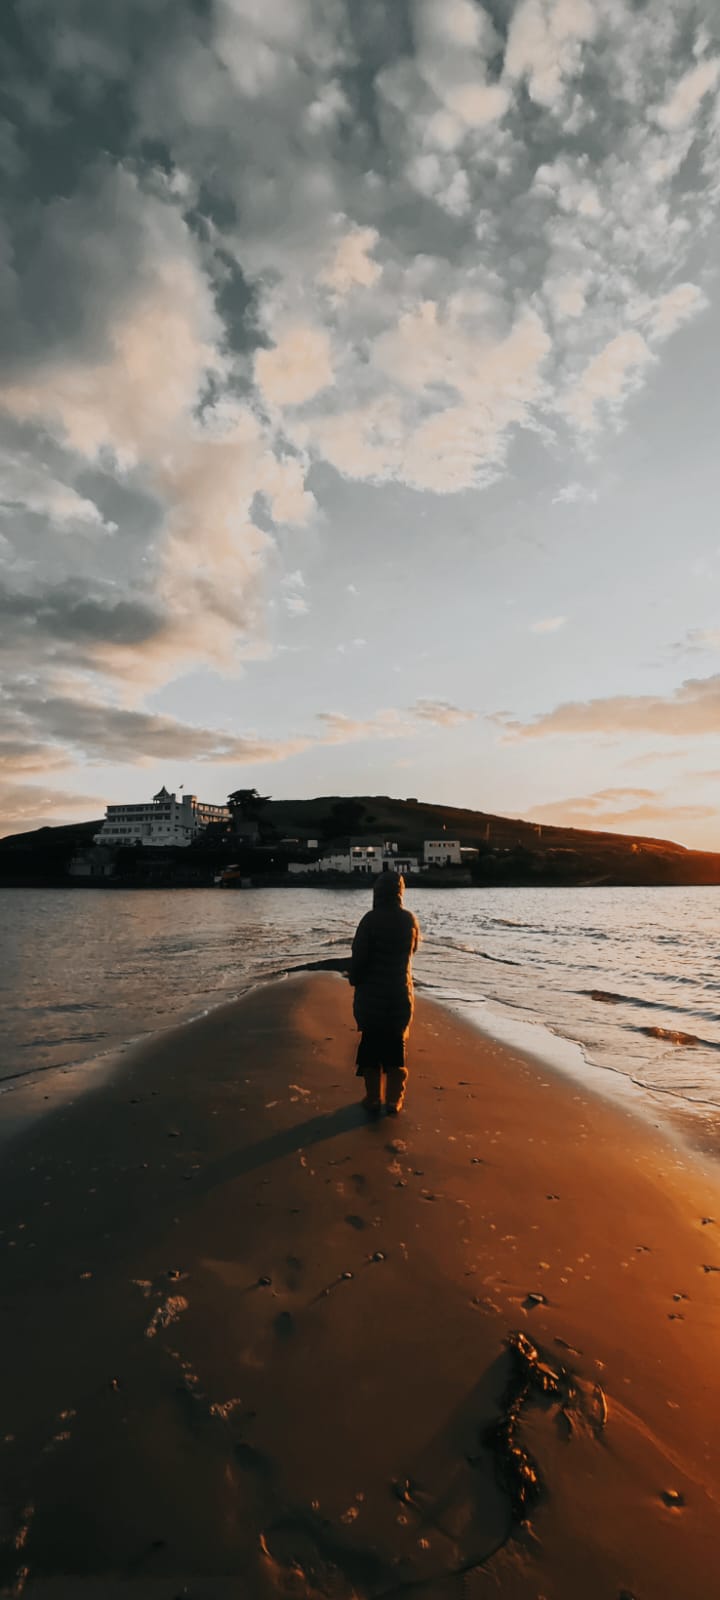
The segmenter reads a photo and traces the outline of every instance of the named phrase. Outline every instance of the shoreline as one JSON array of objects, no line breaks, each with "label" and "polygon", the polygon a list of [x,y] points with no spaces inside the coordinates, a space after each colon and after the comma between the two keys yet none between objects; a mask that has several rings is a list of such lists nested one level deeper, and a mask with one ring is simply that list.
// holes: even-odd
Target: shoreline
[{"label": "shoreline", "polygon": [[[118,1073],[14,1139],[0,1174],[3,1213],[13,1224],[2,1238],[6,1439],[0,1443],[0,1584],[25,1595],[111,1597],[132,1579],[139,1594],[170,1600],[181,1581],[204,1595],[297,1596],[379,1600],[408,1588],[451,1600],[461,1570],[492,1580],[507,1600],[575,1600],[579,1588],[592,1600],[628,1593],[702,1600],[714,1565],[720,1491],[720,1455],[709,1417],[720,1293],[720,1183],[639,1119],[478,1031],[441,1006],[420,999],[411,1039],[408,1109],[399,1120],[368,1124],[359,1107],[348,989],[333,976],[312,975],[268,986],[141,1045]],[[542,1487],[526,1530],[499,1446],[536,1467]],[[517,1335],[539,1352],[535,1369]]]},{"label": "shoreline", "polygon": [[[678,1140],[692,1157],[716,1165],[720,1160],[720,1102],[691,1100],[669,1089],[652,1088],[620,1069],[594,1060],[584,1042],[561,1031],[547,1017],[517,1017],[510,1004],[491,995],[476,999],[447,997],[433,985],[432,992],[416,977],[416,998],[460,1019],[482,1042],[498,1044],[553,1073],[558,1079],[597,1095],[605,1104],[625,1109],[672,1140]],[[57,1104],[69,1099],[72,1081],[88,1079],[85,1089],[92,1092],[94,1074],[101,1083],[131,1064],[135,1054],[162,1042],[166,1036],[181,1031],[239,1004],[251,993],[301,976],[340,971],[347,958],[325,958],[273,969],[266,976],[254,977],[232,994],[147,1032],[114,1043],[92,1055],[0,1077],[0,1147],[35,1120],[52,1114]]]},{"label": "shoreline", "polygon": [[586,1088],[608,1105],[627,1109],[633,1115],[663,1132],[665,1137],[679,1139],[695,1157],[702,1157],[713,1163],[720,1163],[720,1101],[689,1099],[671,1089],[653,1088],[619,1068],[593,1059],[586,1044],[555,1027],[545,1018],[516,1018],[507,1002],[488,997],[484,1002],[459,1000],[447,1001],[440,996],[433,996],[433,1001],[462,1019],[475,1031],[535,1061],[567,1082]]}]

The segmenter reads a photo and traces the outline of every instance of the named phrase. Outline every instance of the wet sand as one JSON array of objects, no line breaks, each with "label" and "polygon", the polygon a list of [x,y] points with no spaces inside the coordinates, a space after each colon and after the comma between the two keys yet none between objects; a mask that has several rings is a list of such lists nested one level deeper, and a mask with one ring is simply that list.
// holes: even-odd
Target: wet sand
[{"label": "wet sand", "polygon": [[705,1600],[714,1590],[720,1520],[720,1468],[717,1330],[720,1307],[720,1184],[653,1128],[482,1035],[427,1001],[417,1005],[406,1112],[369,1124],[359,1107],[349,986],[336,976],[316,975],[269,987],[140,1049],[111,1080],[23,1132],[4,1150],[1,1176],[0,1593],[64,1600],[137,1594],[159,1599],[422,1596],[440,1600],[499,1594],[507,1600]]}]

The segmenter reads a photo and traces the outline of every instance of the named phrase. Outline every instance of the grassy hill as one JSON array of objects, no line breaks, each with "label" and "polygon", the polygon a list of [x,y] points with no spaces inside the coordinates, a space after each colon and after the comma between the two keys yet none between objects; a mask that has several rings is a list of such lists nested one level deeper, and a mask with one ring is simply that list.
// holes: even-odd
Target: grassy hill
[{"label": "grassy hill", "polygon": [[[309,799],[269,800],[259,811],[261,850],[243,852],[248,871],[282,873],[295,847],[282,841],[317,838],[323,847],[347,845],[349,837],[396,840],[403,852],[421,854],[424,839],[447,837],[479,851],[472,877],[480,884],[537,884],[720,885],[720,854],[690,850],[674,842],[649,837],[544,825],[484,812],[423,801],[377,796],[322,796]],[[100,824],[95,821],[65,827],[41,829],[0,839],[0,882],[63,882],[71,855],[89,846]],[[197,841],[190,850],[141,851],[148,867],[151,854],[163,856],[167,867],[164,882],[187,880],[192,861],[194,881],[212,881],[212,873],[239,854],[237,841]]]},{"label": "grassy hill", "polygon": [[512,879],[517,882],[518,872],[528,881],[535,879],[582,882],[600,877],[614,883],[720,884],[720,854],[689,850],[674,842],[649,837],[544,825],[470,809],[382,795],[353,798],[327,796],[306,800],[270,800],[261,814],[263,828],[279,837],[311,835],[327,842],[366,835],[395,840],[408,851],[421,849],[424,839],[446,836],[479,849],[478,875],[484,880],[503,881],[502,870],[512,855]]}]

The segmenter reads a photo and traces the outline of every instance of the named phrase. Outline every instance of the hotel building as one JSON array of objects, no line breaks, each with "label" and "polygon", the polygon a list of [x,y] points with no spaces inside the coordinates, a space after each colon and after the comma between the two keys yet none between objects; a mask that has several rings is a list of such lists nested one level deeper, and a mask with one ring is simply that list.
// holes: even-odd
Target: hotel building
[{"label": "hotel building", "polygon": [[229,807],[202,803],[194,795],[184,794],[179,800],[164,787],[150,801],[137,804],[117,804],[108,806],[102,828],[95,838],[95,844],[188,846],[209,824],[230,822]]}]

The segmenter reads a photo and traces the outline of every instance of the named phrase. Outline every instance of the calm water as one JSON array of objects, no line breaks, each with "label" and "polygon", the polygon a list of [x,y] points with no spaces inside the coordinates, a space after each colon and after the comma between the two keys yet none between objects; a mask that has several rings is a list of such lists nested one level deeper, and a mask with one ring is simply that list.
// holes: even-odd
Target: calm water
[{"label": "calm water", "polygon": [[[720,933],[720,888],[599,889],[412,890],[406,900],[420,918],[424,939],[416,965],[417,989],[451,1005],[499,1036],[523,1043],[566,1069],[638,1095],[647,1106],[670,1106],[717,1125],[720,1108],[720,975],[716,958]],[[0,890],[0,1009],[3,1019],[0,1085],[6,1094],[42,1072],[103,1056],[142,1036],[202,1012],[293,965],[343,953],[370,898],[364,891],[298,890],[136,892]]]}]

